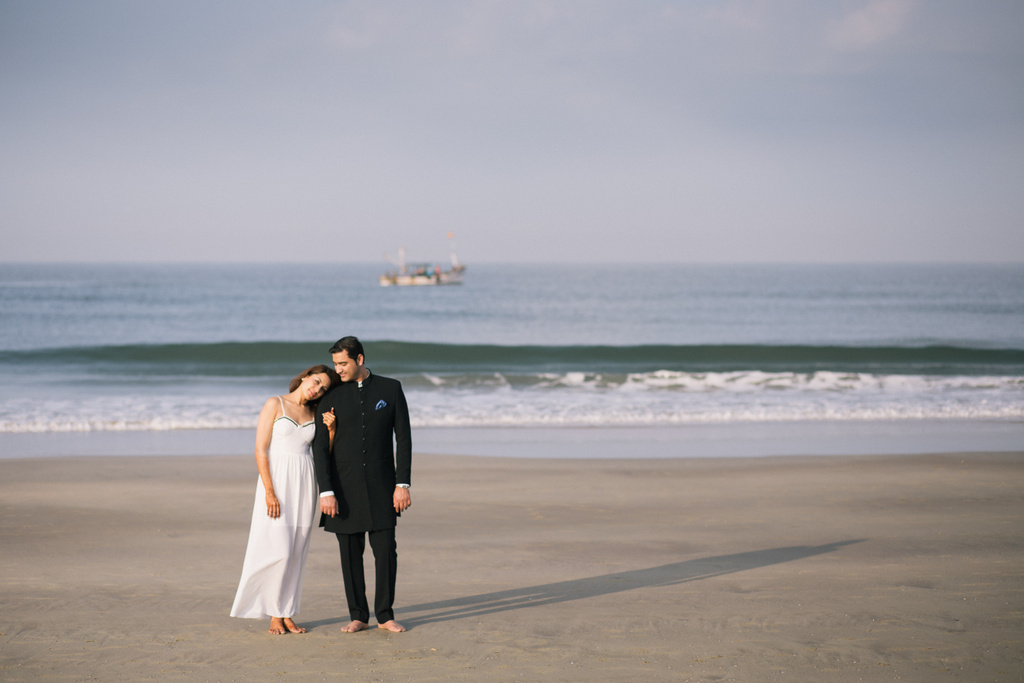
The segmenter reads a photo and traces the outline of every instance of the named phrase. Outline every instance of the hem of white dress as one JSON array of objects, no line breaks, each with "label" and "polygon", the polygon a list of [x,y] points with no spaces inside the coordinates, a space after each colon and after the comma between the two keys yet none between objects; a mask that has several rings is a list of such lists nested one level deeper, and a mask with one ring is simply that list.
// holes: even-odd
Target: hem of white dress
[{"label": "hem of white dress", "polygon": [[298,614],[298,610],[289,614],[273,615],[262,613],[257,615],[247,614],[239,614],[229,613],[229,616],[234,618],[255,619],[280,618],[293,618]]}]

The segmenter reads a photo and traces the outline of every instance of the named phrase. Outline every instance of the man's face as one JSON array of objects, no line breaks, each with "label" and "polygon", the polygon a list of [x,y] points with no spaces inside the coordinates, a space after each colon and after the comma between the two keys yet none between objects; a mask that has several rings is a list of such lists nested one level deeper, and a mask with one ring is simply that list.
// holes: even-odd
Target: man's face
[{"label": "man's face", "polygon": [[335,370],[340,377],[342,382],[358,381],[362,377],[364,356],[360,354],[354,359],[350,358],[346,349],[340,352],[332,354],[332,358]]}]

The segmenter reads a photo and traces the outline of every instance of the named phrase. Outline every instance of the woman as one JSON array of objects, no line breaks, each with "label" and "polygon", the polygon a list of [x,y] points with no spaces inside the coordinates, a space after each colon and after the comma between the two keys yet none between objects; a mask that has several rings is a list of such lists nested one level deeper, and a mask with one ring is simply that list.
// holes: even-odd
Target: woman
[{"label": "woman", "polygon": [[302,582],[315,515],[319,508],[311,445],[315,430],[315,405],[331,386],[340,383],[338,375],[326,365],[317,365],[306,370],[291,381],[288,394],[271,398],[266,401],[259,416],[255,452],[259,476],[248,543],[240,582],[230,614],[234,617],[251,618],[271,617],[270,634],[303,633],[305,629],[296,625],[290,618],[299,611]]}]

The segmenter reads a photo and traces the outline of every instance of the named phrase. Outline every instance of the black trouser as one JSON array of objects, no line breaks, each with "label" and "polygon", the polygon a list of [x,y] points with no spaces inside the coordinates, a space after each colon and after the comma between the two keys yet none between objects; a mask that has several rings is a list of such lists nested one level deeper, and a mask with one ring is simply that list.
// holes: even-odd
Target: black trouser
[{"label": "black trouser", "polygon": [[[368,532],[370,544],[375,560],[375,577],[376,589],[374,611],[378,623],[382,624],[394,619],[393,607],[397,570],[397,548],[394,528]],[[365,545],[365,532],[354,534],[336,533],[339,544],[343,577],[349,612],[351,620],[369,623],[369,617],[363,563],[363,556]]]}]

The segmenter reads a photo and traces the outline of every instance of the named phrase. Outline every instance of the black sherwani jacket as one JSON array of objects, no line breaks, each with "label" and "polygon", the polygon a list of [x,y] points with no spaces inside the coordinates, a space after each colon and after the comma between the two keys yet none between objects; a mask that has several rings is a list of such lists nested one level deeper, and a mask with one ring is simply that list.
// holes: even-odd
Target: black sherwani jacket
[{"label": "black sherwani jacket", "polygon": [[[313,451],[317,481],[321,491],[333,490],[339,506],[339,514],[333,518],[322,514],[320,525],[330,532],[351,534],[396,527],[398,513],[394,510],[393,495],[397,483],[411,484],[411,440],[408,407],[399,381],[372,374],[359,387],[357,382],[347,382],[332,388],[320,401],[317,411]],[[321,415],[333,408],[336,416],[336,432],[333,450]]]}]

